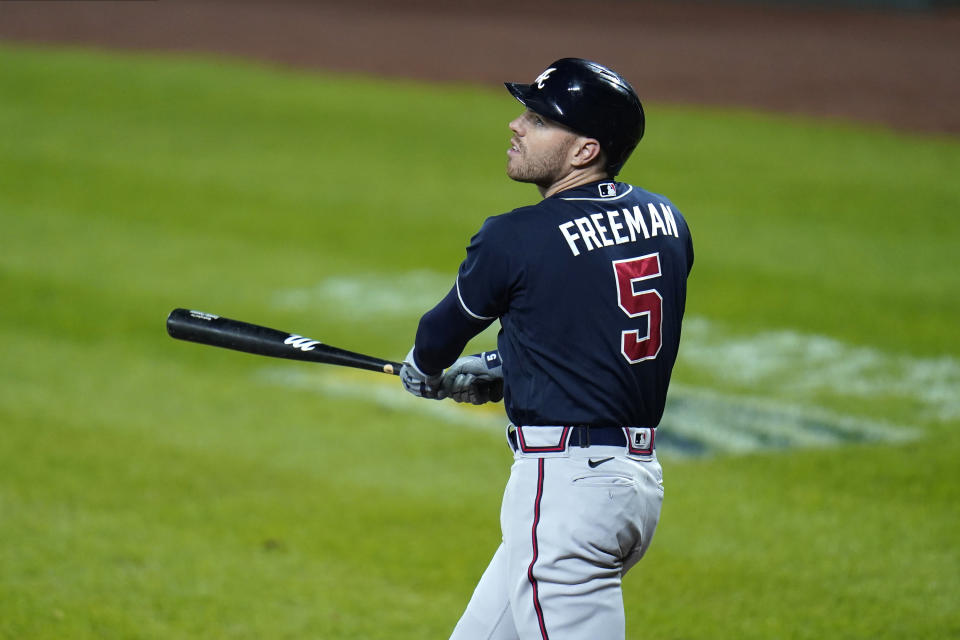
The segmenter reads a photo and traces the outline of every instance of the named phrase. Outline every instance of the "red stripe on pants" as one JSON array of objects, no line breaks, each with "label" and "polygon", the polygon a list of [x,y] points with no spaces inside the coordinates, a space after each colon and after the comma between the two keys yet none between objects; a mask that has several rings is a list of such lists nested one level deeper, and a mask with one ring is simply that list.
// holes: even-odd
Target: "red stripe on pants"
[{"label": "red stripe on pants", "polygon": [[549,640],[544,620],[543,613],[538,594],[538,584],[533,573],[534,566],[538,557],[538,551],[537,530],[540,518],[540,508],[544,482],[544,458],[538,459],[538,480],[536,498],[534,508],[534,516],[532,528],[532,559],[528,569],[528,578],[532,586],[534,607],[536,612],[541,634],[542,640]]}]

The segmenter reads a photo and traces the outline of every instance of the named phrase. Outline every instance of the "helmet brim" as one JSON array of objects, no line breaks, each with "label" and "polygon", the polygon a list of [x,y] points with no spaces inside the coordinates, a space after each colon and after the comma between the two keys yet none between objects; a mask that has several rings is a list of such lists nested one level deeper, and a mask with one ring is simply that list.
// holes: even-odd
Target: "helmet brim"
[{"label": "helmet brim", "polygon": [[544,93],[535,89],[533,84],[529,84],[505,82],[505,86],[508,90],[519,102],[532,111],[566,128],[572,128],[564,122],[566,114],[554,101],[545,99]]},{"label": "helmet brim", "polygon": [[526,106],[526,101],[529,97],[531,93],[531,85],[527,84],[510,82],[505,82],[504,85],[513,96],[520,102]]}]

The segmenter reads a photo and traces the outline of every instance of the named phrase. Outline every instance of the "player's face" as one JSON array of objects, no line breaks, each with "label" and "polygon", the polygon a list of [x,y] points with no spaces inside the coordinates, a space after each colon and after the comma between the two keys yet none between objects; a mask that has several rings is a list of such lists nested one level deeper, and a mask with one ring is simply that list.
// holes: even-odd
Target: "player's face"
[{"label": "player's face", "polygon": [[508,150],[507,174],[511,179],[521,182],[532,183],[544,189],[555,183],[570,171],[568,153],[577,136],[573,132],[531,111],[527,110],[510,123],[509,127],[514,134],[511,140],[511,146]]}]

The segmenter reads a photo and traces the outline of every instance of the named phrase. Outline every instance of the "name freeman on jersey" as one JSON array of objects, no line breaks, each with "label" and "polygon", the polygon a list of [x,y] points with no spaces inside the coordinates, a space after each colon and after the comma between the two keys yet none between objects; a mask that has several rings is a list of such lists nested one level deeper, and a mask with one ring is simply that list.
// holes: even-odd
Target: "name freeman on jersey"
[{"label": "name freeman on jersey", "polygon": [[653,203],[647,203],[648,225],[640,205],[634,206],[632,210],[624,209],[601,212],[562,223],[558,227],[564,236],[574,257],[580,255],[580,245],[587,251],[636,241],[640,238],[647,239],[660,235],[667,235],[679,238],[679,234],[674,216],[671,208],[661,203],[659,213]]}]

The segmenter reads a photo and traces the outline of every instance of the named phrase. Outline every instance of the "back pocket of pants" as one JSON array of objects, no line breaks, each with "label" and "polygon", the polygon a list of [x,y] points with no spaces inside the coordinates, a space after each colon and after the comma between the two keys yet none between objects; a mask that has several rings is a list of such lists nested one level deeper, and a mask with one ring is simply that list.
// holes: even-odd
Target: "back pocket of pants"
[{"label": "back pocket of pants", "polygon": [[630,476],[611,474],[591,474],[576,477],[572,479],[572,485],[582,487],[627,488],[632,487],[636,485],[636,480]]}]

